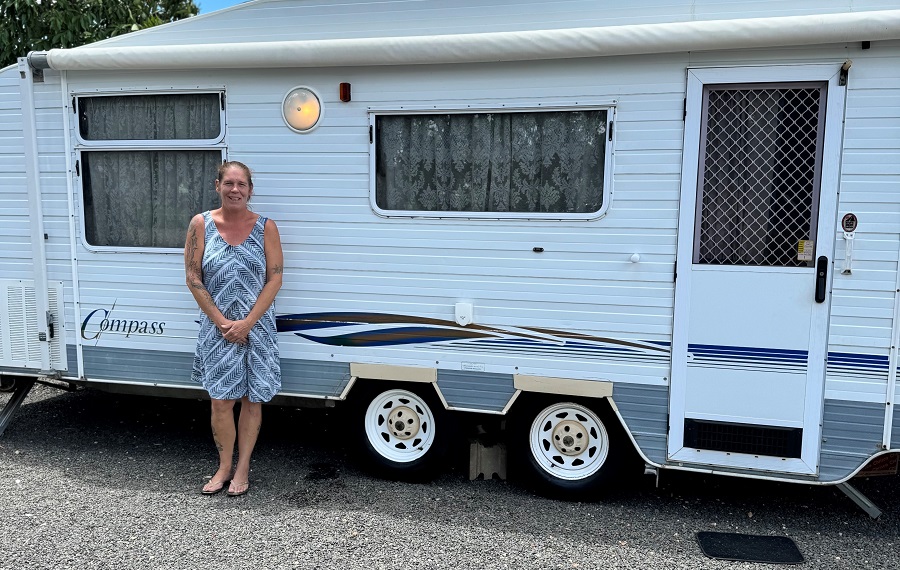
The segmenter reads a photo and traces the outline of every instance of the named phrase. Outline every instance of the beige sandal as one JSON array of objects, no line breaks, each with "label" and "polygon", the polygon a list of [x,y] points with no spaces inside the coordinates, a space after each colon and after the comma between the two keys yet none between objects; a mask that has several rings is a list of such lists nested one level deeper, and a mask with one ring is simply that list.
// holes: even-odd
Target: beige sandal
[{"label": "beige sandal", "polygon": [[[250,484],[249,481],[244,482],[240,483],[239,482],[231,481],[226,495],[230,497],[236,497],[244,495],[249,491]],[[245,487],[240,491],[232,491],[232,487]]]}]

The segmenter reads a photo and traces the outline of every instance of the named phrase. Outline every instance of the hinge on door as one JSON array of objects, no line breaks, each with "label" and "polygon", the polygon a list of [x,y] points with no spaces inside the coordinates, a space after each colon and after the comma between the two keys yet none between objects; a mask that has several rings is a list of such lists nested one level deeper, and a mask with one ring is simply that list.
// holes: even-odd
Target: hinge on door
[{"label": "hinge on door", "polygon": [[613,140],[614,122],[615,121],[610,121],[608,131],[608,141],[612,141]]},{"label": "hinge on door", "polygon": [[373,126],[371,125],[369,125],[369,142],[371,145],[374,141]]},{"label": "hinge on door", "polygon": [[840,70],[839,78],[838,82],[839,86],[846,86],[848,81],[849,70],[852,65],[853,61],[848,59],[842,66]]},{"label": "hinge on door", "polygon": [[225,98],[226,96],[224,92],[220,94],[220,106],[222,111],[226,110],[225,109]]},{"label": "hinge on door", "polygon": [[76,97],[73,96],[72,99],[72,110],[73,114],[76,114]]},{"label": "hinge on door", "polygon": [[76,159],[75,164],[76,176],[80,177],[80,161]]},{"label": "hinge on door", "polygon": [[683,120],[687,119],[686,118],[687,110],[687,102],[685,97],[683,100]]}]

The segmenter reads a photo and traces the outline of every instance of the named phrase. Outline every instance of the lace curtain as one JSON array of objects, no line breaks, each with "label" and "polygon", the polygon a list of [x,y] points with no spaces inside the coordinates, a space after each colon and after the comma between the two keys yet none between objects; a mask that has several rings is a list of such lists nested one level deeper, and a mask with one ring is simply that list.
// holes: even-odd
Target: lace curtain
[{"label": "lace curtain", "polygon": [[80,98],[78,103],[80,133],[85,140],[206,140],[218,138],[221,130],[219,94],[198,94],[142,95],[91,97]]},{"label": "lace curtain", "polygon": [[376,127],[376,204],[386,210],[461,212],[586,213],[598,211],[602,203],[606,132],[606,110],[582,111],[378,116]]},{"label": "lace curtain", "polygon": [[188,225],[193,215],[219,206],[219,200],[214,190],[214,182],[222,156],[221,150],[178,150],[174,151],[134,151],[86,152],[82,154],[85,174],[84,182],[85,226],[88,244],[103,246],[174,248],[183,248]]},{"label": "lace curtain", "polygon": [[[220,205],[214,189],[217,168],[223,158],[221,149],[170,150],[164,147],[141,150],[116,150],[93,145],[82,150],[85,232],[88,243],[99,246],[172,248],[183,248],[188,223],[194,214]],[[80,128],[83,138],[92,141],[140,141],[171,140],[194,141],[215,139],[220,135],[221,125],[218,94],[153,95],[88,97],[79,99]]]}]

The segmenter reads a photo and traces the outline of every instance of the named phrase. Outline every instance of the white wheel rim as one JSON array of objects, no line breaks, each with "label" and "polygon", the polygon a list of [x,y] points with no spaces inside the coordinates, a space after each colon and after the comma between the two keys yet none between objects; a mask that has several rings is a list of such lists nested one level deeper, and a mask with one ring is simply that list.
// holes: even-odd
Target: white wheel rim
[{"label": "white wheel rim", "polygon": [[[400,463],[408,463],[424,457],[434,442],[435,426],[434,415],[429,407],[421,397],[409,391],[396,389],[384,392],[376,396],[368,406],[365,416],[365,428],[368,441],[376,452],[388,460]],[[402,430],[397,421],[410,422]]]},{"label": "white wheel rim", "polygon": [[[587,407],[573,403],[558,403],[546,408],[536,416],[529,433],[530,448],[537,465],[552,476],[564,480],[582,480],[596,473],[606,461],[609,449],[609,439],[604,426],[595,413]],[[580,446],[570,438],[562,441],[563,432],[577,435],[589,441],[584,445]]]}]

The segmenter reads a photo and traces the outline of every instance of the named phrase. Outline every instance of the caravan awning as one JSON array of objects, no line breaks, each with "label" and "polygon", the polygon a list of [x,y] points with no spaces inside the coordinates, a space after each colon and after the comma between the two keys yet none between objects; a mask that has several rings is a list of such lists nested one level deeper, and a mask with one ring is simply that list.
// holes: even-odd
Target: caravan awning
[{"label": "caravan awning", "polygon": [[318,67],[463,63],[554,59],[790,46],[900,39],[900,10],[875,11],[746,19],[719,20],[527,31],[403,37],[382,37],[343,39],[125,47],[83,47],[30,53],[28,59],[34,68],[63,70],[173,69],[279,67],[301,68]]}]

